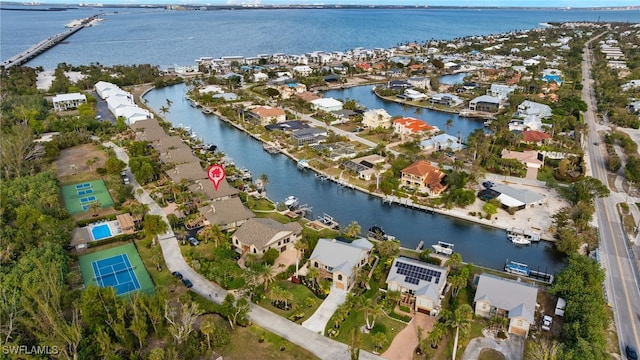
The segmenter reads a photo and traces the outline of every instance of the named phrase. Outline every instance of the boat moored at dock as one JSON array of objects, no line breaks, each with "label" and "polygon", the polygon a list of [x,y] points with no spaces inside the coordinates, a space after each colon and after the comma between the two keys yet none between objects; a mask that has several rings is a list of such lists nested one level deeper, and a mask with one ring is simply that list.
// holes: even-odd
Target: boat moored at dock
[{"label": "boat moored at dock", "polygon": [[436,244],[432,245],[432,246],[434,250],[437,254],[441,254],[449,256],[453,253],[453,249],[454,245],[455,244],[438,241],[438,244]]},{"label": "boat moored at dock", "polygon": [[527,276],[527,278],[530,274],[530,270],[527,264],[507,260],[504,270],[509,273],[517,275]]}]

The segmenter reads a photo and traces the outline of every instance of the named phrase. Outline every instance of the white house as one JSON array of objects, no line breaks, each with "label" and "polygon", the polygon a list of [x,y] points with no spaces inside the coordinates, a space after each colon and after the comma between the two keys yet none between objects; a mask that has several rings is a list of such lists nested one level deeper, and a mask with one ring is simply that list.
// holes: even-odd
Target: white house
[{"label": "white house", "polygon": [[357,270],[366,264],[374,246],[366,239],[360,238],[350,243],[339,241],[335,239],[328,239],[324,238],[319,240],[309,259],[309,266],[319,269],[322,277],[331,279],[336,288],[344,290],[349,290],[354,283]]},{"label": "white house", "polygon": [[513,85],[493,84],[492,83],[491,87],[487,91],[487,95],[488,95],[502,99],[507,99],[510,93],[511,93],[516,90],[517,86]]},{"label": "white house", "polygon": [[71,109],[77,109],[78,106],[87,102],[86,95],[78,93],[70,93],[66,94],[60,94],[55,96],[52,100],[55,111],[63,111]]},{"label": "white house", "polygon": [[108,82],[102,81],[100,81],[95,84],[95,88],[96,92],[103,100],[107,97],[103,95],[106,92],[113,91],[114,89],[118,89],[120,88],[116,85]]},{"label": "white house", "polygon": [[268,79],[268,75],[264,73],[260,72],[258,72],[253,74],[253,78],[254,82],[258,82],[267,81]]},{"label": "white house", "polygon": [[303,76],[307,76],[311,75],[312,71],[313,71],[309,66],[305,65],[301,65],[297,66],[294,66],[293,69],[292,69],[294,73]]},{"label": "white house", "polygon": [[378,127],[386,129],[392,127],[391,117],[385,109],[372,109],[364,112],[363,117],[362,124],[365,128],[372,129],[378,128]]},{"label": "white house", "polygon": [[343,103],[339,101],[332,98],[319,98],[321,99],[312,100],[311,103],[313,107],[317,110],[328,112],[338,111],[343,109]]},{"label": "white house", "polygon": [[296,222],[284,224],[269,218],[251,218],[241,225],[237,231],[232,236],[231,240],[236,252],[241,254],[246,252],[256,254],[264,254],[267,250],[272,248],[282,252],[293,248],[295,243],[301,239],[302,226]]},{"label": "white house", "polygon": [[640,88],[640,80],[631,80],[626,83],[622,85],[621,86],[622,91],[627,91],[635,89]]},{"label": "white house", "polygon": [[527,338],[530,327],[535,321],[535,315],[537,295],[538,290],[535,286],[486,274],[480,274],[478,280],[476,293],[474,298],[475,308],[475,314],[487,318],[491,318],[495,316],[502,316],[509,318],[508,332]]},{"label": "white house", "polygon": [[429,139],[424,140],[420,143],[420,147],[427,152],[431,151],[446,150],[452,151],[456,151],[463,150],[464,146],[457,137],[444,133],[432,137]]}]

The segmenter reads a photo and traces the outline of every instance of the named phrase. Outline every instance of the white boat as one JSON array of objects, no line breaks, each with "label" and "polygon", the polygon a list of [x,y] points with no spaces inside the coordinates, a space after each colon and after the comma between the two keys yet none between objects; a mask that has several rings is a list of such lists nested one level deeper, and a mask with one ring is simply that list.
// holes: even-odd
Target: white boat
[{"label": "white boat", "polygon": [[505,265],[505,271],[509,273],[526,276],[530,276],[530,271],[528,265],[521,263],[507,260],[506,264]]},{"label": "white boat", "polygon": [[296,208],[299,204],[299,199],[294,196],[289,196],[284,200],[284,204],[290,209]]},{"label": "white boat", "polygon": [[300,169],[306,169],[310,168],[310,165],[307,160],[303,159],[302,159],[297,162],[297,167]]},{"label": "white boat", "polygon": [[431,245],[436,253],[447,255],[452,255],[453,251],[454,244],[439,241],[438,244]]},{"label": "white boat", "polygon": [[517,235],[508,235],[510,241],[515,244],[518,245],[527,245],[531,244],[531,240],[524,237],[525,236]]}]

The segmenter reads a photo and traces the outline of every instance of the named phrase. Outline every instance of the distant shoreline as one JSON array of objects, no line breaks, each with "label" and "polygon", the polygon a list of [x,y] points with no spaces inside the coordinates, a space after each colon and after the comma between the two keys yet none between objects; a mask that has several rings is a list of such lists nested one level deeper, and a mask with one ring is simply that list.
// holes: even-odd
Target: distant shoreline
[{"label": "distant shoreline", "polygon": [[[259,5],[213,5],[204,3],[200,4],[124,4],[103,4],[99,6],[82,6],[78,7],[77,4],[54,4],[62,6],[58,7],[43,8],[37,9],[34,7],[48,4],[29,5],[19,2],[2,2],[3,5],[14,6],[20,6],[20,8],[0,8],[0,10],[15,11],[64,11],[69,9],[88,8],[141,8],[148,9],[152,8],[161,9],[166,9],[176,11],[204,11],[227,10],[299,10],[326,9],[367,9],[371,10],[380,9],[410,9],[423,10],[427,9],[442,10],[554,10],[571,11],[575,10],[580,11],[626,11],[639,10],[640,6],[636,5],[625,6],[577,7],[564,7],[560,6],[554,7],[518,6],[460,6],[442,5],[438,6],[432,5],[369,5],[339,4],[279,4],[267,5],[263,4]],[[66,5],[74,7],[63,7]]]}]

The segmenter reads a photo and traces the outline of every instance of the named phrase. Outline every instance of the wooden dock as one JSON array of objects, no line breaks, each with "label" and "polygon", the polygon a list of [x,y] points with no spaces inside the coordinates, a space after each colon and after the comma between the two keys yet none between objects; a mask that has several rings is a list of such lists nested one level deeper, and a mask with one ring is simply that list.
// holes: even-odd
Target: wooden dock
[{"label": "wooden dock", "polygon": [[63,41],[70,36],[87,26],[99,16],[95,15],[84,19],[78,25],[58,34],[52,36],[39,42],[30,48],[2,62],[0,66],[6,69],[16,66],[22,65]]}]

